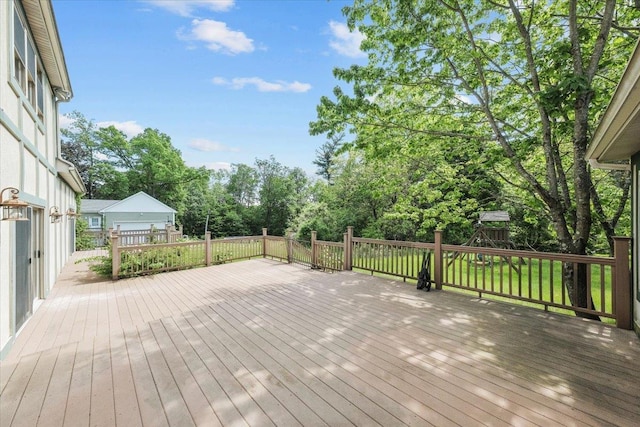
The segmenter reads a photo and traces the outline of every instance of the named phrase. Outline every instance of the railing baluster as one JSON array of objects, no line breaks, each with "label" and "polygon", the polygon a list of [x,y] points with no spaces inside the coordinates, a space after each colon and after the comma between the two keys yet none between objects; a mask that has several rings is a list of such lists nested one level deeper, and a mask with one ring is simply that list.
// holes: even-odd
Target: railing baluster
[{"label": "railing baluster", "polygon": [[549,265],[550,269],[549,278],[549,288],[551,297],[550,299],[552,303],[555,302],[554,296],[555,298],[554,285],[554,261],[550,259]]}]

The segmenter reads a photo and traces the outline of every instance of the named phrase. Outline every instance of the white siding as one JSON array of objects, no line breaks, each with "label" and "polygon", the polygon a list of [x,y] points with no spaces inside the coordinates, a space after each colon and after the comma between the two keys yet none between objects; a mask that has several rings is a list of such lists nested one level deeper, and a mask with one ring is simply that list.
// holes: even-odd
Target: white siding
[{"label": "white siding", "polygon": [[[74,223],[65,216],[60,223],[51,224],[48,210],[53,206],[57,206],[61,213],[66,213],[67,209],[76,207],[74,191],[58,177],[56,166],[56,156],[58,152],[57,105],[46,75],[44,87],[44,120],[39,119],[13,76],[13,25],[14,1],[0,1],[0,190],[6,187],[17,187],[20,191],[20,197],[33,207],[32,237],[39,233],[40,238],[33,241],[32,252],[34,262],[39,263],[40,269],[31,268],[32,273],[41,279],[36,292],[36,298],[46,298],[62,267],[70,255],[70,228]],[[8,351],[16,334],[14,313],[15,287],[15,262],[14,258],[15,236],[15,223],[0,220],[0,358]],[[37,248],[41,251],[41,259],[37,260]]]}]

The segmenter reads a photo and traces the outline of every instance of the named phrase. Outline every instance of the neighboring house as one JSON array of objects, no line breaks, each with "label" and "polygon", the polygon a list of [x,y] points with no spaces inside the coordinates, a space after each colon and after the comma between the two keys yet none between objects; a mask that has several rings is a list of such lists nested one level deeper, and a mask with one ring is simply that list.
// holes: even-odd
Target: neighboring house
[{"label": "neighboring house", "polygon": [[28,204],[20,215],[27,220],[16,221],[16,214],[0,221],[0,359],[6,355],[19,331],[38,305],[37,301],[47,296],[59,273],[74,249],[76,196],[86,191],[74,166],[61,158],[58,116],[58,103],[68,101],[72,95],[70,82],[50,0],[0,0],[0,190],[4,190],[0,198],[3,203],[11,198],[12,192],[6,188],[15,188],[19,200]]},{"label": "neighboring house", "polygon": [[101,211],[106,208],[119,202],[119,200],[86,199],[81,200],[81,217],[87,221],[90,230],[103,230],[103,215]]},{"label": "neighboring house", "polygon": [[630,170],[632,177],[632,275],[634,328],[640,336],[640,282],[639,278],[640,270],[640,167],[640,47],[636,46],[635,50],[612,98],[609,105],[596,130],[586,156],[596,168]]},{"label": "neighboring house", "polygon": [[[96,236],[110,228],[124,230],[148,230],[153,227],[160,230],[165,228],[167,224],[175,224],[175,215],[177,211],[145,193],[141,191],[121,201],[115,200],[83,199],[81,205],[81,216],[89,223],[89,231]],[[97,237],[96,242],[101,245],[101,238]]]}]

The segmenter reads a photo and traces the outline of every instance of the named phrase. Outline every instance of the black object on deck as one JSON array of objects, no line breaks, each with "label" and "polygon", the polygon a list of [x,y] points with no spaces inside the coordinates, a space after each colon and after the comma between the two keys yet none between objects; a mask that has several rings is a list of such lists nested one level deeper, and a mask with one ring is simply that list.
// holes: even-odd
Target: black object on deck
[{"label": "black object on deck", "polygon": [[431,254],[430,252],[426,252],[423,257],[422,265],[421,270],[418,277],[417,290],[423,290],[430,291],[431,286],[430,267],[430,258]]}]

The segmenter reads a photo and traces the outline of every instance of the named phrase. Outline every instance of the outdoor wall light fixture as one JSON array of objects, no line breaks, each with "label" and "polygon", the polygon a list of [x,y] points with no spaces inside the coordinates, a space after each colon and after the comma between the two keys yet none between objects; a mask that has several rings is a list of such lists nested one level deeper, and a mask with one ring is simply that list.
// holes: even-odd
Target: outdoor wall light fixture
[{"label": "outdoor wall light fixture", "polygon": [[[27,212],[28,203],[24,202],[18,198],[19,190],[13,187],[7,187],[0,191],[0,198],[1,202],[0,205],[2,209],[2,220],[13,221],[28,221]],[[8,190],[11,192],[11,199],[4,199],[4,192]]]},{"label": "outdoor wall light fixture", "polygon": [[69,208],[66,213],[67,217],[72,218],[76,218],[80,216],[80,214],[76,212],[73,208]]},{"label": "outdoor wall light fixture", "polygon": [[52,206],[50,209],[49,214],[51,219],[51,223],[57,223],[61,222],[61,219],[63,215],[59,212],[59,208],[56,206]]}]

